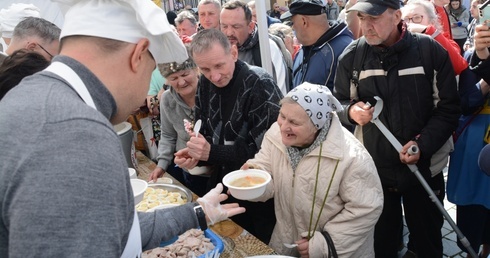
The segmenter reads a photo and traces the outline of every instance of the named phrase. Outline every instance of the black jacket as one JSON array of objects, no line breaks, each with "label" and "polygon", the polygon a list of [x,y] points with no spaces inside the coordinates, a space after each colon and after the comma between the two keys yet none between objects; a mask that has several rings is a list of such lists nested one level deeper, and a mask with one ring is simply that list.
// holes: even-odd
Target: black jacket
[{"label": "black jacket", "polygon": [[[378,96],[384,101],[384,107],[379,117],[382,122],[396,137],[402,146],[415,137],[420,135],[417,141],[421,152],[421,157],[417,165],[421,173],[426,177],[430,176],[429,166],[431,157],[448,139],[457,126],[460,114],[459,99],[454,72],[446,50],[439,44],[426,35],[421,35],[418,40],[400,23],[401,39],[392,46],[384,48],[373,46],[365,47],[366,52],[357,89],[359,99],[351,101],[351,83],[356,41],[349,45],[340,57],[335,82],[335,96],[346,105],[344,111],[340,115],[343,122],[347,124],[353,123],[347,116],[350,105],[357,100],[368,101],[374,106],[373,96]],[[372,156],[376,164],[383,185],[396,187],[403,176],[398,177],[394,171],[407,171],[408,167],[400,161],[399,154],[387,139],[372,122],[362,127],[364,145]],[[419,45],[429,49],[419,50]],[[429,53],[429,56],[420,57],[425,53]]]}]

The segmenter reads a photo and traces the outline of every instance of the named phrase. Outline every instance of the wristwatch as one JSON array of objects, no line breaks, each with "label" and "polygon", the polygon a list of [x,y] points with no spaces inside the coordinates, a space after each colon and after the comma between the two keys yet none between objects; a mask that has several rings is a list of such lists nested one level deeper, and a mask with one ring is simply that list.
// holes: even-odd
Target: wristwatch
[{"label": "wristwatch", "polygon": [[199,224],[201,230],[203,231],[207,229],[207,224],[205,216],[205,214],[201,205],[198,205],[193,208],[196,214]]}]

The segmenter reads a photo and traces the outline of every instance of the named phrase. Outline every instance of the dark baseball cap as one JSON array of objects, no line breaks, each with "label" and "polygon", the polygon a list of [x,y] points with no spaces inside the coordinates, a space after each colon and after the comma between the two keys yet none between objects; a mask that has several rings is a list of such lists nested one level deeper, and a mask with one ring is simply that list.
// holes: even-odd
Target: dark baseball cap
[{"label": "dark baseball cap", "polygon": [[358,2],[346,11],[348,12],[352,11],[356,11],[369,14],[369,15],[376,16],[380,15],[386,11],[388,7],[397,10],[395,9],[400,9],[400,4],[399,0],[358,0]]},{"label": "dark baseball cap", "polygon": [[289,5],[289,11],[282,14],[280,18],[282,21],[286,20],[294,15],[298,14],[305,15],[319,15],[327,12],[326,11],[325,7],[322,2],[323,1],[317,0],[297,0],[295,1]]}]

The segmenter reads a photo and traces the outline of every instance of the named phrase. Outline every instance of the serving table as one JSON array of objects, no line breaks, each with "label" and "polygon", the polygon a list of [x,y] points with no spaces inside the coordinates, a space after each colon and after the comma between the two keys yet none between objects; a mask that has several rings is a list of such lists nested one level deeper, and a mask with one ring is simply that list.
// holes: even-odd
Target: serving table
[{"label": "serving table", "polygon": [[[226,258],[230,257],[237,258],[259,255],[273,255],[277,253],[267,245],[245,230],[240,226],[231,220],[226,220],[209,227],[222,238],[225,247],[223,252],[220,257]],[[138,150],[136,153],[138,178],[142,179],[147,181],[151,173],[156,166],[154,162]],[[165,174],[165,177],[172,179],[174,185],[184,186],[179,181],[175,179],[169,174]],[[199,197],[193,193],[193,202]]]}]

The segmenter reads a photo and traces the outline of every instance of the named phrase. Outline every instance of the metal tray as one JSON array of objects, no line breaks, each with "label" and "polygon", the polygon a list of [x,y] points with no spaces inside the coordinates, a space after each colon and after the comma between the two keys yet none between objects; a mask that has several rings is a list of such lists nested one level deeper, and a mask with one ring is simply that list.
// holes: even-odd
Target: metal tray
[{"label": "metal tray", "polygon": [[193,197],[192,193],[188,188],[171,184],[155,183],[151,183],[153,184],[148,184],[148,187],[162,189],[173,192],[177,192],[181,193],[182,196],[186,196],[187,198],[187,203],[192,202]]}]

